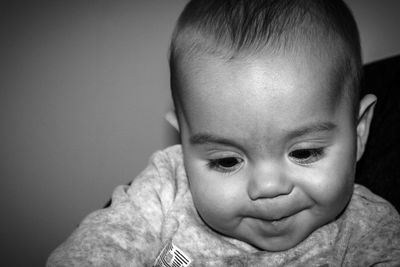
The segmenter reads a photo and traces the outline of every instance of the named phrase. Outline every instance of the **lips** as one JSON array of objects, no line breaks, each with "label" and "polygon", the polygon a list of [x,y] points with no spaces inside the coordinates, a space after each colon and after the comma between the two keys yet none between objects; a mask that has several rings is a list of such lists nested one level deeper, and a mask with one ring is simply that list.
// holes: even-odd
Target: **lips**
[{"label": "lips", "polygon": [[292,227],[293,223],[295,219],[295,215],[291,216],[289,216],[281,219],[281,220],[268,221],[259,219],[254,219],[252,225],[256,227],[253,229],[259,229],[257,230],[256,230],[260,235],[269,237],[280,236],[285,233],[289,231]]},{"label": "lips", "polygon": [[288,199],[283,200],[279,202],[261,201],[263,202],[253,203],[253,207],[252,212],[248,215],[250,217],[268,222],[277,222],[282,221],[312,206],[300,201],[292,201]]},{"label": "lips", "polygon": [[269,222],[277,222],[282,221],[292,216],[297,213],[292,213],[294,214],[289,214],[289,215],[272,217],[268,216],[266,217],[262,217],[258,216],[257,219],[258,219]]},{"label": "lips", "polygon": [[260,235],[267,237],[273,237],[280,236],[295,229],[294,226],[297,220],[298,215],[307,209],[307,207],[294,210],[290,210],[290,212],[274,213],[276,214],[265,216],[253,216],[248,218],[248,222],[253,226]]}]

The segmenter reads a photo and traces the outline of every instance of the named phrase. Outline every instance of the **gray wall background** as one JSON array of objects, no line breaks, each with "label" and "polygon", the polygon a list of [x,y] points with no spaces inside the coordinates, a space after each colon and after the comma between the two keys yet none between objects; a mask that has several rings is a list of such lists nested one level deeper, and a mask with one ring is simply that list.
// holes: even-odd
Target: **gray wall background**
[{"label": "gray wall background", "polygon": [[[186,0],[116,0],[78,1],[41,1],[0,1],[0,203],[1,207],[0,236],[1,266],[43,266],[50,251],[63,241],[89,212],[102,207],[109,198],[116,185],[127,183],[145,167],[149,156],[156,150],[164,148],[174,142],[174,134],[163,118],[165,112],[171,108],[167,60],[167,51],[170,35],[177,16],[185,4]],[[347,0],[360,26],[365,63],[400,53],[400,3],[396,0]]]}]

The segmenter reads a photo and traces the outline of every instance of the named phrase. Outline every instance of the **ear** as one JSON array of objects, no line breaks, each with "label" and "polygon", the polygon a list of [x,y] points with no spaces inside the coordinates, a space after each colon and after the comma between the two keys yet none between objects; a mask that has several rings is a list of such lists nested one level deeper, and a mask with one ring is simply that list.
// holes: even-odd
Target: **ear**
[{"label": "ear", "polygon": [[369,94],[363,97],[360,103],[359,115],[357,125],[357,161],[360,160],[364,152],[368,137],[369,133],[370,124],[372,120],[375,106],[377,99],[375,95]]},{"label": "ear", "polygon": [[179,132],[179,126],[176,114],[177,113],[173,110],[166,112],[165,118],[169,124]]}]

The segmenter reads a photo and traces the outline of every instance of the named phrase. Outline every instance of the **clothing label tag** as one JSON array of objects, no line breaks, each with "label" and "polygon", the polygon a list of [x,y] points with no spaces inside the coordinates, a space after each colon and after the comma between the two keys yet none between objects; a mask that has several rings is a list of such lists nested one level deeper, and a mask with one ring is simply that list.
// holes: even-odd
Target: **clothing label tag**
[{"label": "clothing label tag", "polygon": [[162,250],[158,257],[157,258],[153,266],[154,267],[189,267],[192,261],[185,253],[171,242],[169,242]]}]

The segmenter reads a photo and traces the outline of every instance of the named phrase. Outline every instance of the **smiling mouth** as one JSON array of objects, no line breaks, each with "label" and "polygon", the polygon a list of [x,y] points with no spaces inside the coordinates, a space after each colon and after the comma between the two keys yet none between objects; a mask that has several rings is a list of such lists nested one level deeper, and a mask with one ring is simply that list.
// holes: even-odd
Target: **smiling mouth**
[{"label": "smiling mouth", "polygon": [[288,218],[289,218],[294,215],[298,213],[299,212],[295,212],[289,215],[279,217],[269,216],[255,216],[254,218],[264,221],[269,222],[276,222],[283,221]]},{"label": "smiling mouth", "polygon": [[271,233],[279,234],[280,233],[289,227],[294,219],[294,217],[300,212],[297,212],[277,219],[263,218],[257,217],[259,218],[254,218],[261,226],[264,229]]},{"label": "smiling mouth", "polygon": [[278,225],[287,221],[291,218],[292,218],[293,215],[288,215],[290,216],[283,217],[279,219],[273,220],[267,220],[267,222],[271,223],[273,225]]},{"label": "smiling mouth", "polygon": [[279,219],[269,220],[264,219],[260,218],[255,218],[256,221],[258,225],[259,229],[262,229],[262,232],[269,233],[267,234],[273,236],[280,235],[288,229],[291,224],[293,220],[294,215],[290,215],[290,216],[283,217]]},{"label": "smiling mouth", "polygon": [[279,216],[254,216],[254,218],[259,220],[271,223],[277,223],[286,221],[291,218],[304,211],[305,210],[309,208],[305,207],[295,210],[294,210],[288,215],[282,215],[282,214]]},{"label": "smiling mouth", "polygon": [[291,218],[294,214],[291,215],[282,217],[278,219],[268,219],[258,218],[261,220],[268,223],[275,224],[276,224],[287,221],[290,217]]}]

